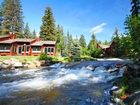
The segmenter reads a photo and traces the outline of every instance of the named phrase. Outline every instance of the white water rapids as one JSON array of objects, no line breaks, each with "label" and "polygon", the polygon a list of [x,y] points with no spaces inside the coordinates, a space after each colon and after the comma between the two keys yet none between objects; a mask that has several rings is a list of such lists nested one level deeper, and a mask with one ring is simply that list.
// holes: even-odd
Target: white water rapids
[{"label": "white water rapids", "polygon": [[[79,94],[83,92],[83,95],[90,90],[93,91],[97,91],[93,88],[96,87],[95,89],[97,89],[102,87],[103,86],[103,94],[108,94],[107,91],[104,90],[105,88],[106,90],[107,86],[110,86],[109,81],[110,81],[122,76],[124,71],[125,67],[120,68],[119,72],[115,72],[111,73],[107,70],[109,69],[113,69],[117,63],[120,63],[120,61],[90,61],[86,62],[83,62],[78,64],[71,67],[68,67],[64,64],[57,64],[50,66],[49,71],[46,67],[46,69],[39,69],[25,70],[5,71],[0,71],[0,99],[10,97],[10,94],[15,92],[24,91],[28,91],[45,89],[56,88],[60,88],[63,86],[64,95],[66,90],[68,96],[70,97],[75,96],[70,94],[78,94],[81,100],[86,96],[80,96]],[[89,105],[91,104],[87,104],[82,101],[77,102],[79,103],[75,105]],[[88,96],[92,97],[91,95],[87,95],[85,101],[87,101],[89,100]],[[95,103],[97,102],[93,100],[90,102]],[[75,92],[74,88],[78,90]],[[108,85],[106,86],[104,88],[104,85]],[[71,103],[69,103],[69,105],[73,104]],[[84,89],[85,90],[80,90],[80,89]],[[121,64],[123,64],[122,61]],[[89,94],[91,94],[90,91]],[[105,96],[103,95],[102,95],[103,97]],[[99,102],[98,100],[97,103]]]}]

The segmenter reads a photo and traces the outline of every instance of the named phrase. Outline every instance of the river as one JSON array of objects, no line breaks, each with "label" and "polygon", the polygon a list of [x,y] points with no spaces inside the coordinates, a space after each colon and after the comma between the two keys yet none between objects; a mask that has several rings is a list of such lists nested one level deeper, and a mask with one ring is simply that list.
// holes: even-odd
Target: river
[{"label": "river", "polygon": [[115,60],[111,61],[84,61],[78,64],[72,66],[68,66],[65,64],[56,64],[49,67],[37,69],[25,70],[18,70],[4,71],[0,71],[0,105],[111,105],[110,101],[110,97],[109,90],[110,90],[112,86],[112,82],[116,79],[123,76],[122,75],[124,70],[122,67],[118,72],[114,72],[110,73],[108,70],[115,67],[116,64],[126,64],[122,61]]}]

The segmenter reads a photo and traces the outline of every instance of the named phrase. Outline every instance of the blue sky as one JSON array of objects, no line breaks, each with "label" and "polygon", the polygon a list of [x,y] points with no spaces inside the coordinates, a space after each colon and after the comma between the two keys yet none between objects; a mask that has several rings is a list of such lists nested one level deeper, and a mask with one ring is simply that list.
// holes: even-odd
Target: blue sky
[{"label": "blue sky", "polygon": [[47,6],[49,6],[52,8],[54,17],[57,25],[58,24],[59,24],[63,26],[65,34],[68,30],[73,36],[79,36],[82,34],[84,35],[88,43],[91,38],[92,31],[96,34],[96,38],[101,41],[110,40],[114,31],[115,27],[118,27],[121,33],[125,32],[124,31],[124,22],[126,17],[129,13],[130,9],[130,0],[20,0],[22,1],[22,5],[24,18],[24,23],[28,22],[31,30],[35,29],[39,34],[42,17]]}]

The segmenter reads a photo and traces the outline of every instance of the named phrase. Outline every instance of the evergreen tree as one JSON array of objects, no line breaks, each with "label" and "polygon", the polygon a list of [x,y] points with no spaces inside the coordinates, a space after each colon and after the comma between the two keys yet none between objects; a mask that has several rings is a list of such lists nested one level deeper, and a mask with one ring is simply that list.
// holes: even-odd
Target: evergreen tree
[{"label": "evergreen tree", "polygon": [[[105,42],[102,43],[105,45],[109,45],[109,43],[106,39]],[[99,44],[101,44],[100,42]]]},{"label": "evergreen tree", "polygon": [[3,8],[1,3],[0,8],[0,36],[2,33],[2,28],[3,16]]},{"label": "evergreen tree", "polygon": [[100,57],[102,52],[100,48],[99,50],[97,47],[97,41],[95,35],[93,33],[92,38],[89,43],[88,47],[89,55],[92,57]]},{"label": "evergreen tree", "polygon": [[69,34],[69,32],[67,32],[67,49],[68,53],[67,51],[68,55],[71,55],[72,44],[73,40],[72,35]]},{"label": "evergreen tree", "polygon": [[66,56],[64,57],[68,56],[68,50],[67,43],[68,45],[68,40],[67,36],[64,35],[64,48],[62,54],[62,56]]},{"label": "evergreen tree", "polygon": [[140,53],[140,46],[139,48],[140,42],[140,0],[131,0],[132,9],[131,10],[131,15],[127,17],[125,23],[127,31],[127,35],[130,35],[132,40],[134,51],[134,55],[138,55],[139,57]]},{"label": "evergreen tree", "polygon": [[86,47],[86,41],[84,35],[81,35],[79,41],[81,47],[84,48]]},{"label": "evergreen tree", "polygon": [[27,22],[25,26],[23,33],[24,32],[23,34],[25,38],[31,38],[31,33]]},{"label": "evergreen tree", "polygon": [[134,16],[138,16],[140,12],[140,0],[131,0],[131,4],[132,6],[131,11],[131,15]]},{"label": "evergreen tree", "polygon": [[63,52],[64,46],[64,35],[62,26],[58,25],[57,28],[56,33],[57,31],[56,35],[57,33],[57,38],[56,43],[57,41],[57,50],[59,53],[60,51],[61,57]]},{"label": "evergreen tree", "polygon": [[116,42],[115,43],[114,48],[113,52],[114,50],[113,54],[114,53],[113,55],[116,57],[120,57],[122,55],[120,49],[121,51],[120,46],[121,46],[120,43],[119,31],[116,27],[114,32],[112,41]]},{"label": "evergreen tree", "polygon": [[35,29],[34,29],[32,33],[31,38],[36,38],[37,37]]},{"label": "evergreen tree", "polygon": [[16,33],[17,37],[22,37],[23,23],[22,9],[21,5],[20,0],[5,0],[4,3],[3,16],[4,20],[3,21],[3,26],[6,34],[7,33],[12,32]]},{"label": "evergreen tree", "polygon": [[47,7],[45,11],[45,14],[42,19],[42,24],[40,30],[41,28],[40,34],[40,38],[43,40],[56,40],[56,34],[55,23],[52,11],[53,10],[49,7]]},{"label": "evergreen tree", "polygon": [[77,38],[75,39],[73,39],[72,43],[71,52],[71,56],[75,58],[80,57],[81,53],[81,49],[80,44]]},{"label": "evergreen tree", "polygon": [[79,41],[80,47],[81,45],[81,53],[83,56],[87,55],[87,52],[86,41],[83,34],[82,36],[81,34]]}]

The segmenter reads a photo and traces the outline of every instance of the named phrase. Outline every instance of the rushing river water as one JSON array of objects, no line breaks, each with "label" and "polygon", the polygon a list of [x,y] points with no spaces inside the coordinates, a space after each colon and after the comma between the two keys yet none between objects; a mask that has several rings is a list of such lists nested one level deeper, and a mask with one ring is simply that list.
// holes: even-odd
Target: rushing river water
[{"label": "rushing river water", "polygon": [[116,64],[122,64],[125,62],[115,61],[89,61],[87,62],[85,61],[70,67],[68,67],[64,64],[57,64],[53,65],[48,68],[37,69],[27,70],[2,71],[0,71],[0,105],[109,105],[110,103],[110,98],[109,91],[112,86],[112,81],[117,78],[122,76],[124,69],[122,68],[117,72],[109,73],[108,70],[110,68],[114,68]]}]

